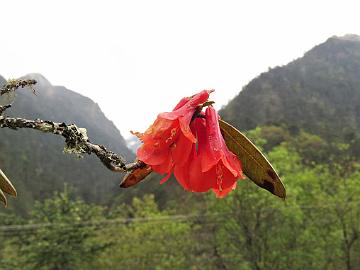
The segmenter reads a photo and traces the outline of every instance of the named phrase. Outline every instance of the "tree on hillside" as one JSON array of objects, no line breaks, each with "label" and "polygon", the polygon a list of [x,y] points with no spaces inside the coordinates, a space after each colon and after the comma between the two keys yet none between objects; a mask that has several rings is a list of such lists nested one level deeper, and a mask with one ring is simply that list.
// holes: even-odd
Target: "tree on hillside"
[{"label": "tree on hillside", "polygon": [[58,270],[67,269],[69,270],[78,269],[90,263],[103,251],[112,243],[109,241],[99,240],[97,237],[97,227],[101,227],[102,213],[103,209],[99,206],[84,203],[82,200],[71,198],[71,193],[65,185],[64,191],[60,193],[55,193],[54,197],[41,202],[36,203],[34,209],[29,218],[32,222],[27,227],[18,232],[17,242],[23,262],[27,269],[41,270],[39,269]]}]

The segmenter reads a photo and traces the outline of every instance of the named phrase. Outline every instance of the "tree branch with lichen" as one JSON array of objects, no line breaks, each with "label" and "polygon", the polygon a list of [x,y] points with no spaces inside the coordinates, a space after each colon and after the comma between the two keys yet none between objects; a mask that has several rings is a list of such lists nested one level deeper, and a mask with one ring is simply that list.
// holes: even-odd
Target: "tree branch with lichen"
[{"label": "tree branch with lichen", "polygon": [[[0,128],[9,128],[13,130],[27,128],[37,130],[46,133],[50,133],[55,135],[59,135],[65,138],[65,145],[64,152],[78,155],[89,154],[95,154],[108,169],[114,172],[130,172],[146,165],[139,161],[132,163],[126,163],[125,159],[120,155],[118,155],[107,149],[102,145],[96,144],[91,142],[87,135],[86,129],[78,127],[74,124],[57,123],[50,121],[37,119],[33,120],[28,119],[4,116],[4,112],[11,107],[11,104],[0,106]],[[36,93],[34,87],[37,82],[34,80],[9,80],[0,90],[0,96],[12,94],[20,88],[30,87],[34,94]]]}]

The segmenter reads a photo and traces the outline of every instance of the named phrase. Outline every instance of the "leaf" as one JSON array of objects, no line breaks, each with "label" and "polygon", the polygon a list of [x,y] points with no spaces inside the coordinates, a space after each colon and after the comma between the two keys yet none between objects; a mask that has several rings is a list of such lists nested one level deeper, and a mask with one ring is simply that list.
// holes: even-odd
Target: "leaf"
[{"label": "leaf", "polygon": [[152,171],[151,167],[147,165],[142,166],[144,167],[138,168],[136,169],[131,172],[126,174],[123,179],[121,183],[120,182],[120,187],[125,188],[127,188],[135,185],[145,179]]},{"label": "leaf", "polygon": [[0,201],[4,204],[5,208],[7,205],[7,201],[5,196],[1,189],[0,190]]},{"label": "leaf", "polygon": [[4,192],[15,197],[17,196],[17,194],[16,190],[10,181],[6,176],[0,168],[0,189]]},{"label": "leaf", "polygon": [[237,155],[242,164],[243,171],[248,178],[262,188],[281,198],[285,199],[286,195],[286,191],[278,175],[272,166],[266,158],[254,144],[243,134],[230,124],[222,120],[219,120],[220,127],[225,141],[230,151]]}]

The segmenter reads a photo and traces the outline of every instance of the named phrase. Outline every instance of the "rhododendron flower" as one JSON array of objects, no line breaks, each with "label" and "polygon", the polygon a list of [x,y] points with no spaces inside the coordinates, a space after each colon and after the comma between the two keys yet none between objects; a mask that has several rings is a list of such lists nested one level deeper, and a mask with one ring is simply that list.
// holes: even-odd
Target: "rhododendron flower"
[{"label": "rhododendron flower", "polygon": [[193,124],[193,129],[196,133],[198,141],[197,146],[192,146],[191,154],[187,162],[181,166],[175,163],[174,174],[178,181],[185,189],[196,192],[204,192],[212,189],[218,197],[223,197],[236,187],[236,181],[241,178],[244,178],[242,172],[240,163],[237,157],[227,147],[221,133],[218,121],[219,117],[217,113],[213,107],[207,107],[205,114],[205,119],[196,119]]},{"label": "rhododendron flower", "polygon": [[163,113],[159,114],[155,122],[143,134],[139,133],[133,133],[142,140],[143,144],[137,151],[137,158],[151,167],[154,172],[167,175],[160,183],[164,183],[170,176],[173,172],[178,182],[187,190],[195,192],[205,192],[211,189],[215,192],[218,197],[222,197],[232,190],[236,187],[236,181],[243,176],[240,163],[236,155],[229,151],[220,130],[219,123],[219,116],[213,107],[209,106],[206,110],[205,115],[201,110],[203,105],[207,101],[212,90],[205,90],[189,98],[183,98],[177,105],[172,112]]},{"label": "rhododendron flower", "polygon": [[151,166],[154,171],[161,174],[167,174],[167,177],[162,181],[166,181],[170,177],[175,163],[181,164],[186,159],[191,149],[191,145],[196,143],[196,139],[190,128],[190,123],[198,107],[208,100],[210,93],[214,90],[205,90],[191,97],[182,99],[176,106],[173,111],[159,114],[154,123],[143,133],[134,133],[144,144],[138,149],[137,154],[138,159]]}]

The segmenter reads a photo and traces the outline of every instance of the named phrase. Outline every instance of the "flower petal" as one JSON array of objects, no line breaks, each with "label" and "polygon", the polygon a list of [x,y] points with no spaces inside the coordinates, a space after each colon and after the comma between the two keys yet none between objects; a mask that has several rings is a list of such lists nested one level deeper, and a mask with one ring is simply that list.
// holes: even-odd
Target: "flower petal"
[{"label": "flower petal", "polygon": [[193,164],[197,154],[196,153],[196,148],[195,144],[192,144],[190,153],[188,159],[184,164],[185,165],[180,166],[177,164],[175,164],[174,169],[174,175],[179,184],[186,190],[190,191],[194,191],[193,190],[191,183],[191,179],[190,174],[191,169],[190,169]]},{"label": "flower petal", "polygon": [[[173,120],[177,119],[186,115],[191,115],[190,119],[191,121],[191,118],[197,107],[207,101],[211,92],[212,91],[206,90],[204,90],[190,98],[189,99],[186,103],[182,100],[178,105],[180,106],[175,106],[176,110],[175,110],[171,112],[167,112],[159,114],[159,117],[164,119]],[[190,124],[190,120],[189,122],[188,124]]]},{"label": "flower petal", "polygon": [[160,184],[163,184],[168,181],[171,175],[171,171],[170,173],[168,173],[165,177],[161,179]]},{"label": "flower petal", "polygon": [[186,98],[182,98],[178,104],[177,104],[173,110],[173,111],[177,110],[185,105],[191,98],[189,97],[184,97]]},{"label": "flower petal", "polygon": [[137,153],[137,155],[138,159],[149,165],[157,165],[162,163],[166,160],[168,155],[169,155],[169,150],[167,149],[162,149],[160,150],[151,145],[143,144],[142,146],[138,148]]},{"label": "flower petal", "polygon": [[209,170],[216,165],[223,156],[224,155],[223,151],[224,151],[221,139],[223,140],[218,122],[218,115],[216,111],[210,106],[205,110],[206,128],[206,135],[204,151],[201,155],[202,159],[201,167],[204,172]]},{"label": "flower petal", "polygon": [[234,177],[243,178],[243,176],[240,162],[237,157],[236,155],[229,151],[225,153],[224,157],[222,157],[222,161],[225,167],[232,173]]},{"label": "flower petal", "polygon": [[198,192],[205,192],[209,190],[216,185],[216,175],[210,171],[206,172],[202,172],[201,167],[201,159],[197,156],[191,163],[189,169],[189,183],[191,191]]},{"label": "flower petal", "polygon": [[172,158],[169,152],[166,155],[166,157],[162,163],[158,164],[151,165],[151,166],[153,170],[154,171],[160,174],[163,174],[171,172],[174,165]]},{"label": "flower petal", "polygon": [[215,170],[216,178],[216,186],[213,187],[216,188],[220,190],[224,190],[229,188],[229,187],[233,186],[234,182],[237,182],[238,178],[240,177],[236,176],[238,175],[234,176],[231,171],[229,171],[227,167],[220,161],[215,167],[215,168],[211,170]]},{"label": "flower petal", "polygon": [[180,127],[182,132],[192,143],[196,143],[196,139],[192,132],[191,131],[190,127],[189,127],[192,117],[193,114],[189,114],[185,116],[180,118],[179,120],[180,124]]},{"label": "flower petal", "polygon": [[240,163],[238,159],[227,147],[223,137],[220,130],[219,123],[219,118],[218,114],[212,106],[209,106],[206,110],[205,114],[206,122],[206,131],[207,137],[205,149],[205,152],[202,156],[202,170],[207,171],[217,164],[220,160],[235,177],[239,177],[242,175]]},{"label": "flower petal", "polygon": [[192,142],[182,134],[180,134],[176,142],[171,146],[171,150],[172,156],[174,163],[178,166],[184,166],[187,161],[192,150]]},{"label": "flower petal", "polygon": [[174,175],[179,184],[186,190],[191,190],[190,188],[189,177],[188,166],[181,166],[175,165],[174,168]]}]

